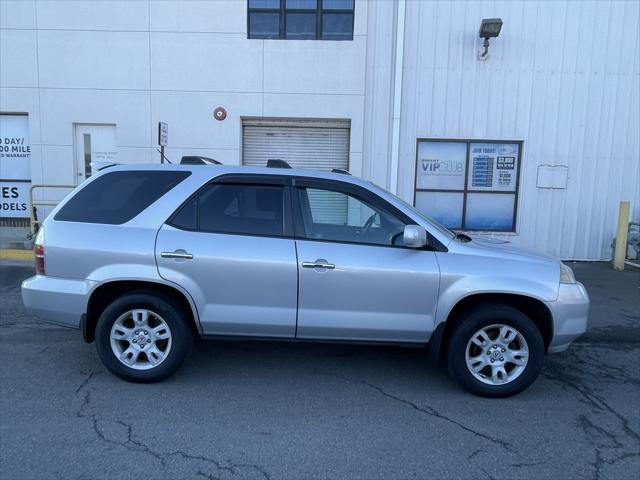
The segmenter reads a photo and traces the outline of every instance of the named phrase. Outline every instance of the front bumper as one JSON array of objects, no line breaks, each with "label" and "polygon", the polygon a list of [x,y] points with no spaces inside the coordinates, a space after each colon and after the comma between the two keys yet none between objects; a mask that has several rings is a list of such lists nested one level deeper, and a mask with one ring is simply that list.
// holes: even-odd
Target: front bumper
[{"label": "front bumper", "polygon": [[588,323],[588,317],[590,302],[587,292],[583,284],[577,282],[572,284],[567,284],[561,283],[559,288],[558,299],[554,302],[545,302],[552,314],[553,318],[553,337],[548,349],[549,353],[556,353],[566,350],[575,339],[586,331]]},{"label": "front bumper", "polygon": [[43,320],[60,325],[79,329],[81,317],[85,314],[89,297],[91,292],[99,282],[87,280],[76,280],[36,275],[23,281],[21,290],[23,303],[29,313]]}]

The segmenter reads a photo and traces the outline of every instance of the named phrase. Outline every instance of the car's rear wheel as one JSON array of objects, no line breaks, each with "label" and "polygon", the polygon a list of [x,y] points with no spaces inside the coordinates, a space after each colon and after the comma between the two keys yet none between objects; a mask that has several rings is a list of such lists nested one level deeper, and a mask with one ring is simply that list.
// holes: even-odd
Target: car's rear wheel
[{"label": "car's rear wheel", "polygon": [[96,328],[96,345],[99,356],[109,371],[126,380],[138,382],[156,382],[169,377],[182,363],[188,351],[193,335],[185,320],[184,314],[178,305],[164,299],[151,292],[135,292],[118,298],[107,307],[99,318]]},{"label": "car's rear wheel", "polygon": [[541,369],[545,351],[543,338],[535,323],[520,311],[510,306],[497,304],[478,307],[467,312],[458,321],[449,341],[447,353],[448,365],[454,377],[468,390],[478,395],[490,397],[504,397],[516,394],[530,386],[537,377]]}]

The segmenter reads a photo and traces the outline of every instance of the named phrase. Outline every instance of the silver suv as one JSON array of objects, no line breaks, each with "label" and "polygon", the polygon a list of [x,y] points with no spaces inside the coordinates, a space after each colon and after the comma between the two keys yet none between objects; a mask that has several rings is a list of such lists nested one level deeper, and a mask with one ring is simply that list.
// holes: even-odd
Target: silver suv
[{"label": "silver suv", "polygon": [[59,324],[81,329],[86,342],[95,341],[98,354],[109,371],[129,381],[150,382],[165,379],[181,366],[193,337],[266,337],[274,339],[340,341],[427,345],[434,359],[445,359],[456,380],[473,393],[495,397],[512,395],[528,387],[539,374],[545,353],[562,351],[586,329],[589,300],[583,285],[575,281],[571,269],[553,258],[516,249],[506,242],[453,233],[426,217],[402,200],[369,182],[345,174],[282,168],[256,168],[237,166],[138,165],[113,167],[92,177],[71,193],[47,218],[37,236],[35,250],[37,274],[22,283],[23,302],[31,314]]}]

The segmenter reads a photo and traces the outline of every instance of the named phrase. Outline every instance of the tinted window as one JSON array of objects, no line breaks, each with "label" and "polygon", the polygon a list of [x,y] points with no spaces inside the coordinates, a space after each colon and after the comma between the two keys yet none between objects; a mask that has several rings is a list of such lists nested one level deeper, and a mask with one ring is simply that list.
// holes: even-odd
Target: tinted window
[{"label": "tinted window", "polygon": [[325,13],[322,20],[323,38],[327,40],[351,40],[353,35],[353,14],[345,13]]},{"label": "tinted window", "polygon": [[352,40],[354,24],[354,0],[248,0],[248,38],[254,39],[341,40]]},{"label": "tinted window", "polygon": [[173,217],[169,223],[176,227],[187,230],[197,230],[197,209],[198,197],[195,196],[179,209],[177,213]]},{"label": "tinted window", "polygon": [[268,39],[275,39],[279,38],[280,30],[280,16],[278,12],[251,12],[249,18],[249,30],[251,33],[251,38]]},{"label": "tinted window", "polygon": [[284,198],[282,186],[219,184],[212,184],[200,193],[198,203],[198,217],[199,229],[203,231],[248,234],[280,236],[284,235]]},{"label": "tinted window", "polygon": [[286,39],[316,39],[316,15],[313,13],[299,13],[287,13],[286,20]]},{"label": "tinted window", "polygon": [[305,233],[306,237],[310,239],[326,240],[379,245],[402,245],[402,235],[405,224],[392,214],[355,196],[338,191],[309,188],[299,189]]},{"label": "tinted window", "polygon": [[182,171],[118,171],[104,174],[85,186],[67,202],[55,216],[55,220],[90,223],[113,224],[122,224],[132,219],[170,190],[190,175],[190,172]]}]

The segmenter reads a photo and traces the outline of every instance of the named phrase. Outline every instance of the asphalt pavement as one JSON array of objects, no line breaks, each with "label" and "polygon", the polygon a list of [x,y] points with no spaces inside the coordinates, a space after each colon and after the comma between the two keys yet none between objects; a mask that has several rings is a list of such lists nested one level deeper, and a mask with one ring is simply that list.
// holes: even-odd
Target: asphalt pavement
[{"label": "asphalt pavement", "polygon": [[497,400],[479,398],[466,393],[440,368],[430,365],[424,350],[389,347],[239,341],[199,341],[181,369],[165,383],[146,385],[127,383],[111,375],[102,367],[93,345],[83,343],[80,332],[42,323],[26,314],[20,299],[20,281],[32,274],[32,267],[4,263],[0,270],[0,479],[22,479],[364,479],[491,478],[546,479],[639,479],[640,471],[640,274],[636,271],[614,272],[607,263],[573,263],[576,277],[586,285],[593,303],[589,331],[564,353],[547,356],[541,376],[530,389],[513,398]]}]

